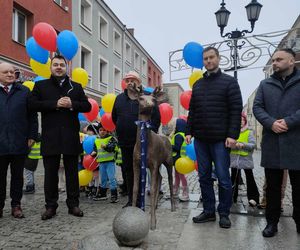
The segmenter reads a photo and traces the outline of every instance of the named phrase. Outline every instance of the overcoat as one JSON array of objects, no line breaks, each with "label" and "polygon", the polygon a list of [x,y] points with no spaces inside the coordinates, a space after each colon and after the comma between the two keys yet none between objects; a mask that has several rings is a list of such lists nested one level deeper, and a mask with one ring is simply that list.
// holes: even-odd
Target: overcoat
[{"label": "overcoat", "polygon": [[[43,80],[36,83],[29,99],[29,106],[31,110],[41,112],[42,118],[42,129],[41,152],[42,156],[62,154],[71,155],[76,155],[80,153],[81,149],[79,137],[79,132],[80,126],[78,116],[78,112],[89,112],[91,109],[91,105],[88,101],[80,84],[73,82],[67,76],[61,87],[59,83],[52,75],[50,79]],[[57,108],[57,101],[64,96],[69,96],[72,102],[72,109],[64,108]]]},{"label": "overcoat", "polygon": [[[282,84],[281,79],[275,75],[262,81],[257,91],[253,106],[253,112],[256,118],[263,126],[261,149],[262,150],[261,165],[266,168],[283,169],[300,170],[300,71],[295,68],[293,74],[286,80],[285,84]],[[288,131],[283,133],[277,134],[271,130],[272,124],[278,119],[284,119],[288,127]]]}]

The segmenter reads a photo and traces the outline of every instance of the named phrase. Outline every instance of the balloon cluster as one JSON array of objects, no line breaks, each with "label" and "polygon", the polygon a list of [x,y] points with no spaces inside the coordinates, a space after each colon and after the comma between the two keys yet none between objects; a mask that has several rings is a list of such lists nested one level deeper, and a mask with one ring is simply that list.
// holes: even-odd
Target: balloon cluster
[{"label": "balloon cluster", "polygon": [[194,144],[194,140],[192,140],[192,142],[186,146],[186,156],[184,156],[178,159],[175,163],[175,167],[177,171],[178,172],[182,174],[187,174],[195,170],[198,170],[197,161],[196,161],[197,159]]},{"label": "balloon cluster", "polygon": [[[50,67],[49,51],[51,52],[55,52],[58,50],[67,60],[71,60],[76,54],[78,49],[78,40],[76,36],[72,31],[67,30],[61,31],[58,35],[54,28],[49,24],[44,22],[40,22],[35,25],[32,32],[33,36],[29,38],[26,42],[26,51],[30,58],[30,66],[34,73],[38,75],[34,81],[24,86],[34,86],[34,84],[40,80],[49,78],[51,74]],[[84,69],[80,68],[75,68],[72,73],[72,80],[81,84],[83,88],[87,85],[88,81],[88,74]]]}]

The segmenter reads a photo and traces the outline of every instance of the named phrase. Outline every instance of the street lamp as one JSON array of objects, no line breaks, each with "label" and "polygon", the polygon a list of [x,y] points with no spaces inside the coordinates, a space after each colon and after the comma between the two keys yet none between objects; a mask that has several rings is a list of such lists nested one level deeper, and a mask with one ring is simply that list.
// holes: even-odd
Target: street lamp
[{"label": "street lamp", "polygon": [[228,45],[233,51],[232,58],[233,56],[233,63],[234,67],[230,70],[234,70],[234,76],[237,80],[237,69],[239,68],[237,64],[238,54],[238,49],[242,49],[240,48],[244,45],[243,43],[239,45],[238,44],[238,40],[243,37],[244,37],[246,33],[250,33],[254,31],[255,22],[258,20],[259,16],[262,6],[262,4],[258,3],[257,0],[252,0],[249,4],[245,6],[247,14],[248,21],[251,23],[251,30],[244,30],[240,31],[237,29],[234,31],[229,32],[224,35],[223,36],[224,29],[227,25],[229,17],[229,16],[231,12],[226,9],[224,0],[222,0],[221,7],[217,12],[215,12],[217,23],[220,29],[220,33],[222,37],[228,37],[228,38],[233,40],[233,45]]}]

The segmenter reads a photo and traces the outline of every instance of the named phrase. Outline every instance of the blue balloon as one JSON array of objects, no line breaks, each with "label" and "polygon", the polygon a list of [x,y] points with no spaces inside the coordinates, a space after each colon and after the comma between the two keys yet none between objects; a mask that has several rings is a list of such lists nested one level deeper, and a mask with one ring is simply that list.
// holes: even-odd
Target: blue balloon
[{"label": "blue balloon", "polygon": [[78,116],[79,121],[87,121],[84,115],[82,114],[84,113],[79,113]]},{"label": "blue balloon", "polygon": [[147,87],[143,89],[144,91],[145,92],[150,94],[153,93],[154,89],[154,88],[151,87]]},{"label": "blue balloon", "polygon": [[35,77],[33,81],[36,83],[36,82],[47,79],[41,76],[36,76],[38,77]]},{"label": "blue balloon", "polygon": [[75,55],[77,52],[79,46],[77,37],[76,36],[74,33],[68,30],[63,30],[57,37],[57,47],[58,49],[61,53],[67,60],[71,60]]},{"label": "blue balloon", "polygon": [[194,142],[191,143],[186,146],[186,154],[191,160],[196,161],[197,157],[196,159],[196,154],[194,146]]},{"label": "blue balloon", "polygon": [[83,144],[83,148],[86,154],[91,154],[94,148],[94,144],[96,137],[97,136],[91,135],[93,136],[88,136],[84,139]]},{"label": "blue balloon", "polygon": [[99,116],[102,117],[105,113],[105,112],[102,107],[99,112]]},{"label": "blue balloon", "polygon": [[195,42],[189,42],[184,46],[183,53],[183,57],[186,63],[190,66],[196,68],[202,69],[203,67],[203,46]]},{"label": "blue balloon", "polygon": [[34,59],[34,60],[43,64],[46,64],[48,60],[49,56],[49,52],[41,47],[37,44],[33,37],[30,37],[26,42],[26,51],[30,58]]}]

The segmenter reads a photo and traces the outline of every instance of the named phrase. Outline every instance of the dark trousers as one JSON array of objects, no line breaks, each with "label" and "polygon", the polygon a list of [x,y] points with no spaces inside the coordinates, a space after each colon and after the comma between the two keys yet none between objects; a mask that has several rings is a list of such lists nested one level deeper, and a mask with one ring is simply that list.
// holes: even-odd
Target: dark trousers
[{"label": "dark trousers", "polygon": [[[247,195],[248,201],[252,199],[253,200],[255,200],[258,205],[259,203],[259,192],[254,178],[252,169],[244,169],[245,175],[246,175]],[[235,202],[237,201],[238,193],[239,173],[241,173],[241,169],[231,168],[231,179],[233,187],[233,201]]]},{"label": "dark trousers", "polygon": [[122,157],[123,166],[125,170],[126,179],[127,183],[128,198],[128,202],[131,203],[132,203],[133,188],[133,180],[134,182],[133,173],[133,156],[134,146],[130,147],[121,147]]},{"label": "dark trousers", "polygon": [[[56,209],[58,206],[57,200],[58,202],[58,172],[60,164],[61,155],[54,155],[50,156],[43,156],[43,161],[45,170],[44,179],[44,190],[45,196],[46,208],[52,208]],[[63,155],[63,160],[65,171],[66,183],[67,199],[66,201],[68,208],[79,207],[79,191],[78,168],[78,155]]]},{"label": "dark trousers", "polygon": [[23,179],[23,174],[24,164],[26,156],[24,155],[4,155],[0,156],[0,209],[3,209],[5,204],[6,193],[7,175],[8,166],[10,165],[11,176],[10,187],[11,207],[13,207],[20,206],[22,197]]},{"label": "dark trousers", "polygon": [[[267,203],[266,210],[266,217],[267,223],[273,223],[277,224],[279,220],[281,211],[281,189],[283,177],[283,169],[275,169],[265,168],[265,174],[267,186],[266,191],[266,199]],[[291,182],[292,190],[293,212],[293,219],[295,220],[296,224],[300,225],[300,171],[293,170],[289,170],[290,184]]]}]

